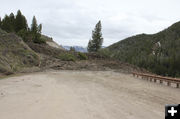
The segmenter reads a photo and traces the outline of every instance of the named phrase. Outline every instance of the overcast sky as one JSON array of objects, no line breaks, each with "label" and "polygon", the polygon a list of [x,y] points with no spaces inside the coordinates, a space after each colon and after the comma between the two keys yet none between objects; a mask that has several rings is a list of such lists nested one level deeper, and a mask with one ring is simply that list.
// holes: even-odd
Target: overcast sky
[{"label": "overcast sky", "polygon": [[144,33],[150,34],[155,33],[166,28],[172,24],[180,20],[180,0],[0,0],[0,15],[2,18],[5,14],[9,14],[12,12],[16,13],[19,8],[27,19],[30,26],[33,15],[35,15],[38,21],[38,23],[42,23],[43,27],[43,34],[53,37],[54,40],[60,44],[65,45],[74,45],[87,46],[88,41],[91,37],[92,30],[94,29],[96,23],[100,20],[102,21],[102,31],[104,39],[103,45],[107,46],[118,41],[130,36],[137,34]]}]

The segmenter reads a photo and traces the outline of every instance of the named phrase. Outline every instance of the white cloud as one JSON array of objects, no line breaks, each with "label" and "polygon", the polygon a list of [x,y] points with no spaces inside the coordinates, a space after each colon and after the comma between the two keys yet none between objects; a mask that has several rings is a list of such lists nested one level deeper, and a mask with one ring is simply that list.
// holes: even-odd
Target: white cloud
[{"label": "white cloud", "polygon": [[60,44],[67,45],[77,45],[86,46],[91,36],[91,33],[94,28],[95,24],[100,20],[102,21],[103,34],[104,38],[104,45],[106,46],[130,36],[141,33],[146,33],[150,34],[155,33],[167,27],[173,23],[180,20],[180,13],[179,15],[180,7],[179,8],[180,0],[120,0],[30,0],[0,0],[1,4],[0,11],[0,17],[11,12],[17,13],[16,12],[19,8],[27,18],[29,25],[34,14],[37,18],[38,22],[43,24],[43,33],[48,35],[54,38],[54,40]]}]

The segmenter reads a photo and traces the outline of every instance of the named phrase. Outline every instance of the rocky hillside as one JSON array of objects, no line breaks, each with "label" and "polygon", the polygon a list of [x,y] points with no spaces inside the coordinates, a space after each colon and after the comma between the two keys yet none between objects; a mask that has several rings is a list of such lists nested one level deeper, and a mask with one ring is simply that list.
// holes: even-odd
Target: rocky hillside
[{"label": "rocky hillside", "polygon": [[13,33],[7,33],[4,31],[0,29],[0,73],[12,73],[17,71],[25,67],[39,66],[39,59],[38,55],[25,44],[22,39]]},{"label": "rocky hillside", "polygon": [[145,34],[142,34],[127,38],[116,43],[100,51],[102,54],[112,57],[121,61],[127,62],[147,69],[152,72],[157,74],[169,76],[180,77],[180,22],[177,22],[168,28],[158,33],[149,35]]}]

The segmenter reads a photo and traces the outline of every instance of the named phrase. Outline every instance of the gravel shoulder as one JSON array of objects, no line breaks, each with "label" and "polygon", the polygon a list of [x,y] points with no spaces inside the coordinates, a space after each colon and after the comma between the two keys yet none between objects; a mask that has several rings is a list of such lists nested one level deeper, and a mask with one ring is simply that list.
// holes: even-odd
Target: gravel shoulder
[{"label": "gravel shoulder", "polygon": [[0,80],[0,119],[121,119],[164,119],[164,108],[165,104],[175,104],[180,103],[180,89],[170,87],[156,83],[150,83],[150,82],[135,78],[131,75],[117,72],[109,71],[47,71],[18,76],[10,77],[4,80]]}]

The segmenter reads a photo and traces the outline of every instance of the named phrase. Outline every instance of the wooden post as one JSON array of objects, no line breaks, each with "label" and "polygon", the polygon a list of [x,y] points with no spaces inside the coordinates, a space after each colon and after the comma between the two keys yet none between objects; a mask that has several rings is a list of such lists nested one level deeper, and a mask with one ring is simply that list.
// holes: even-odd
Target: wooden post
[{"label": "wooden post", "polygon": [[148,78],[150,77],[146,77],[146,80],[150,79]]},{"label": "wooden post", "polygon": [[152,78],[150,78],[150,83],[152,80]]},{"label": "wooden post", "polygon": [[168,80],[167,85],[170,86],[170,82]]},{"label": "wooden post", "polygon": [[179,88],[179,83],[177,83],[176,88]]},{"label": "wooden post", "polygon": [[144,79],[148,81],[160,82],[160,84],[163,84],[163,81],[167,82],[167,86],[171,86],[171,83],[175,83],[177,88],[180,88],[179,84],[180,86],[180,79],[172,78],[168,77],[164,77],[156,75],[145,74],[143,73],[138,73],[132,72],[133,76],[135,77]]},{"label": "wooden post", "polygon": [[154,78],[154,82],[156,82],[156,78]]},{"label": "wooden post", "polygon": [[152,78],[146,78],[147,81],[151,79]]}]

